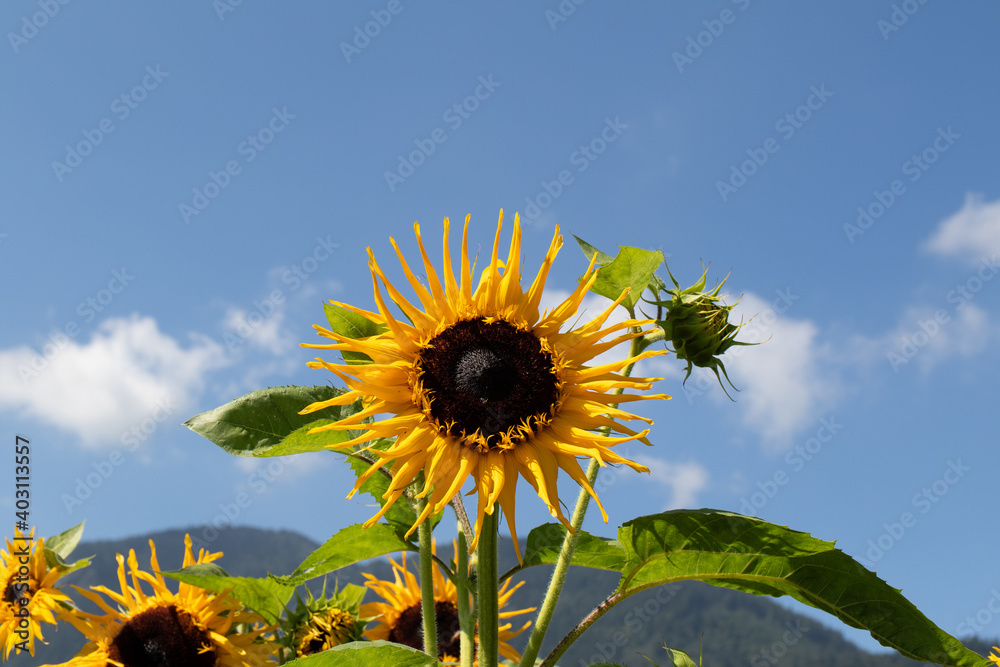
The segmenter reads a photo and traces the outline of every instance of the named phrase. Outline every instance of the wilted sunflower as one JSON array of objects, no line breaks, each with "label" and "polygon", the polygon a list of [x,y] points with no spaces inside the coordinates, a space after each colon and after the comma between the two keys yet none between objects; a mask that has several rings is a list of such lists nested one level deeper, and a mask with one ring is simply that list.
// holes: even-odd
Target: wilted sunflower
[{"label": "wilted sunflower", "polygon": [[[3,591],[3,598],[0,604],[0,644],[3,648],[3,659],[7,660],[11,652],[17,645],[26,646],[30,654],[34,656],[36,638],[44,643],[40,622],[57,625],[53,612],[62,603],[70,603],[70,598],[54,587],[56,582],[65,572],[61,567],[49,568],[44,555],[44,537],[34,541],[34,529],[26,538],[19,529],[15,529],[15,544],[6,539],[6,551],[0,550],[2,565],[0,572],[0,585]],[[27,616],[18,616],[20,609],[27,609]]]},{"label": "wilted sunflower", "polygon": [[[120,594],[103,586],[93,587],[93,592],[78,588],[79,592],[101,608],[105,614],[77,612],[64,617],[90,640],[80,653],[61,667],[104,667],[109,664],[127,667],[144,667],[148,665],[183,665],[187,667],[256,667],[268,664],[273,646],[256,640],[263,634],[259,616],[242,610],[239,601],[228,595],[216,595],[196,586],[180,583],[176,594],[168,590],[160,569],[152,540],[150,566],[155,574],[139,570],[134,549],[129,553],[128,564],[131,585],[126,581],[125,560],[119,553],[117,557]],[[185,536],[185,551],[183,567],[216,561],[222,553],[209,554],[202,548],[197,559],[193,558],[190,536]],[[234,624],[245,624],[256,627],[243,633],[231,633]],[[141,581],[151,586],[154,594],[148,596],[142,589]],[[119,608],[112,607],[98,592],[110,598]]]},{"label": "wilted sunflower", "polygon": [[[629,378],[617,373],[632,362],[661,352],[650,351],[613,363],[590,367],[585,364],[601,353],[642,334],[635,330],[652,321],[628,320],[602,328],[621,298],[592,320],[570,331],[562,331],[596,280],[593,261],[574,292],[551,312],[538,313],[545,280],[563,240],[557,228],[536,279],[525,293],[520,283],[521,230],[517,215],[506,262],[498,257],[503,216],[501,212],[490,261],[474,289],[467,242],[469,217],[465,223],[458,281],[453,273],[448,241],[449,221],[444,219],[443,284],[424,249],[418,224],[414,224],[428,286],[417,280],[393,239],[389,239],[423,308],[412,305],[387,279],[368,248],[377,313],[332,301],[385,329],[377,335],[354,339],[317,326],[318,333],[337,342],[306,346],[367,355],[374,363],[341,365],[318,360],[309,366],[329,369],[345,382],[349,391],[333,399],[308,405],[303,414],[365,398],[365,409],[345,419],[310,431],[364,429],[363,435],[331,448],[340,449],[382,438],[396,438],[388,449],[370,451],[378,459],[359,479],[349,497],[382,465],[391,463],[392,480],[383,509],[364,525],[373,525],[423,471],[422,488],[417,495],[430,500],[410,531],[453,499],[470,475],[475,480],[478,502],[473,549],[478,541],[484,514],[492,514],[497,501],[504,512],[516,546],[515,489],[519,475],[524,477],[548,506],[551,514],[569,528],[558,498],[557,478],[560,467],[601,505],[576,457],[588,457],[602,464],[619,463],[647,473],[648,469],[611,451],[611,447],[636,438],[646,444],[648,429],[637,433],[614,420],[652,421],[610,406],[619,402],[668,397],[664,395],[616,395],[614,389],[648,390],[655,378]],[[380,282],[409,322],[394,317],[383,297]],[[366,418],[385,413],[393,416],[381,421],[362,423]],[[618,433],[617,437],[593,432],[602,426]],[[605,341],[611,333],[627,331]]]},{"label": "wilted sunflower", "polygon": [[[390,558],[394,576],[394,582],[381,580],[365,572],[366,586],[383,598],[384,602],[365,603],[361,608],[361,618],[370,618],[379,623],[364,634],[370,640],[386,640],[423,650],[423,633],[421,591],[415,576],[407,570],[405,551],[400,564]],[[432,570],[439,659],[447,663],[457,663],[460,652],[460,629],[457,605],[457,590],[453,582],[444,576],[435,562]],[[519,629],[513,632],[511,622],[499,625],[499,654],[516,662],[520,661],[520,654],[509,644],[509,640],[524,631],[532,623],[528,621]],[[535,608],[503,612],[503,608],[523,582],[511,587],[509,578],[498,591],[499,616],[501,620],[532,612]]]}]

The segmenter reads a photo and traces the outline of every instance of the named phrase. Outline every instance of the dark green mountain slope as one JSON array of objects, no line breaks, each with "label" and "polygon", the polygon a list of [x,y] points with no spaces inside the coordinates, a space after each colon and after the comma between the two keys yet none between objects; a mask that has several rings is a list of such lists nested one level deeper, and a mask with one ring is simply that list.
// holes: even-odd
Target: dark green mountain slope
[{"label": "dark green mountain slope", "polygon": [[[664,643],[697,656],[702,639],[705,667],[890,667],[919,664],[894,654],[869,654],[845,640],[839,632],[763,598],[692,582],[652,590],[629,598],[597,622],[560,660],[561,667],[583,667],[597,661],[616,662],[630,667],[649,666],[640,653],[661,664],[666,660],[660,645]],[[289,573],[319,545],[296,533],[234,527],[221,533],[207,548],[226,554],[218,563],[233,575],[254,576]],[[84,587],[100,583],[116,589],[116,554],[135,548],[140,565],[149,567],[149,538],[155,541],[161,566],[166,569],[180,568],[185,530],[171,530],[124,540],[82,543],[74,556],[95,555],[92,566],[68,576],[68,582]],[[573,567],[541,654],[545,656],[561,637],[613,590],[618,579],[614,573]],[[83,637],[72,627],[63,623],[58,632],[42,627],[50,646],[42,646],[33,660],[30,656],[12,657],[11,664],[31,666],[68,661],[83,645]],[[548,582],[551,567],[532,567],[513,578],[526,581],[508,607],[518,609],[538,605]],[[362,570],[383,578],[392,576],[387,561],[380,560],[336,572],[339,581],[363,584]],[[502,543],[502,572],[515,563],[510,542]],[[968,647],[985,654],[996,641],[967,640]],[[513,642],[519,649],[528,635],[527,631]],[[443,557],[450,553],[450,547],[439,550]]]}]

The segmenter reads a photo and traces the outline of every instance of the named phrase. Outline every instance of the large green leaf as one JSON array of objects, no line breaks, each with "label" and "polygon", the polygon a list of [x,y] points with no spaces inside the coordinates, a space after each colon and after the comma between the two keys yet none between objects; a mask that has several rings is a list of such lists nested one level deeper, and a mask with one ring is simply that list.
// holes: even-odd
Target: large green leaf
[{"label": "large green leaf", "polygon": [[380,640],[371,642],[353,642],[340,645],[326,651],[290,661],[285,665],[302,667],[437,667],[437,660],[413,648]]},{"label": "large green leaf", "polygon": [[[620,572],[625,564],[625,551],[620,543],[616,540],[596,536],[580,530],[571,563],[575,565]],[[542,564],[553,564],[557,561],[566,533],[566,528],[560,524],[550,523],[533,528],[528,536],[522,568]]]},{"label": "large green leaf", "polygon": [[65,574],[90,565],[90,557],[81,558],[73,562],[68,562],[67,560],[80,541],[84,528],[84,521],[61,533],[45,538],[44,549],[44,554],[48,567],[52,568],[57,567],[63,568]]},{"label": "large green leaf", "polygon": [[285,386],[253,391],[224,405],[191,418],[184,424],[230,453],[239,456],[276,456],[321,450],[327,445],[345,442],[352,437],[351,431],[327,431],[312,435],[308,434],[309,429],[348,417],[361,409],[360,400],[345,406],[334,406],[304,416],[297,413],[312,403],[331,399],[342,394],[343,390],[326,386]]},{"label": "large green leaf", "polygon": [[203,563],[189,566],[181,570],[161,572],[166,576],[185,583],[194,585],[215,593],[229,591],[247,607],[261,615],[268,623],[275,623],[280,619],[286,604],[293,594],[295,587],[282,582],[273,577],[257,578],[229,576],[224,569],[213,563]]},{"label": "large green leaf", "polygon": [[[377,335],[389,329],[386,325],[373,322],[354,312],[332,304],[324,304],[324,310],[332,331],[342,336],[354,339],[363,338]],[[341,355],[347,364],[357,364],[372,363],[371,357],[362,353],[346,350],[341,350]]]},{"label": "large green leaf", "polygon": [[359,524],[349,526],[339,531],[305,559],[290,576],[278,578],[281,582],[293,586],[313,578],[318,577],[351,564],[390,553],[407,550],[416,551],[415,545],[400,538],[392,527],[386,524],[378,523],[366,529]]},{"label": "large green leaf", "polygon": [[897,590],[830,543],[809,535],[751,517],[713,510],[679,510],[635,519],[621,526],[618,538],[627,555],[618,590],[622,597],[661,584],[693,579],[759,595],[788,596],[829,613],[852,627],[868,630],[876,640],[910,658],[959,667],[989,666],[991,662],[964,647],[959,641],[936,626]]},{"label": "large green leaf", "polygon": [[621,303],[630,313],[634,313],[635,305],[640,301],[643,291],[648,287],[659,288],[663,281],[655,277],[655,271],[665,259],[661,251],[650,251],[635,247],[621,246],[617,255],[612,261],[606,261],[610,257],[577,237],[577,242],[590,260],[597,253],[597,263],[601,269],[591,291],[613,300],[617,299],[625,288],[631,288],[628,296]]}]

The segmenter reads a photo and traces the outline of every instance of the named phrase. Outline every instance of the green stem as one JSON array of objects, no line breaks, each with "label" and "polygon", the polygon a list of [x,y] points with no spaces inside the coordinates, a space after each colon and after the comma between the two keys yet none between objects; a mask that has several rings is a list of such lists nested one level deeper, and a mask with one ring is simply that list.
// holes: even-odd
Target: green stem
[{"label": "green stem", "polygon": [[[536,619],[518,667],[533,667],[546,632],[550,623],[576,547],[579,532],[589,505],[590,495],[585,488],[581,487],[575,508],[570,520],[571,529],[567,532],[556,563],[549,586]],[[596,459],[591,459],[586,475],[592,489],[601,466]],[[633,338],[630,345],[629,357],[635,356],[641,348],[640,338]],[[634,361],[624,368],[622,375],[626,377],[630,375],[634,366]],[[611,430],[603,426],[599,431],[607,436]],[[616,389],[614,394],[621,394],[623,389]]]},{"label": "green stem", "polygon": [[[432,535],[432,528],[430,520],[426,520],[418,526],[418,535],[420,559],[420,578],[424,639],[424,652],[436,659],[438,655],[438,642],[436,616],[433,582],[433,571],[434,565]],[[427,501],[420,497],[416,502],[418,514],[422,512]]]},{"label": "green stem", "polygon": [[459,525],[456,559],[457,566],[456,571],[457,610],[459,619],[460,631],[460,667],[473,667],[475,645],[474,640],[475,621],[470,606],[468,571],[468,548],[464,533]]},{"label": "green stem", "polygon": [[499,508],[495,508],[492,515],[488,514],[484,516],[477,552],[478,568],[477,576],[478,592],[479,654],[479,667],[498,667],[499,622],[497,564],[497,537]]}]

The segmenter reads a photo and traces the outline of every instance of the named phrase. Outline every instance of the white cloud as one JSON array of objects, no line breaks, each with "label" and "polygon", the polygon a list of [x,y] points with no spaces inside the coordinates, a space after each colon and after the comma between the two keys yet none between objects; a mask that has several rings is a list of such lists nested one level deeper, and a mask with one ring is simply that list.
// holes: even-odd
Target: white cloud
[{"label": "white cloud", "polygon": [[882,343],[886,358],[893,371],[899,371],[915,360],[924,374],[929,372],[942,362],[954,357],[969,358],[976,356],[986,348],[989,341],[999,333],[996,325],[992,323],[986,311],[971,303],[964,303],[960,309],[953,313],[942,310],[933,311],[929,308],[912,308],[907,311],[897,329],[886,336]]},{"label": "white cloud", "polygon": [[272,353],[279,356],[287,353],[296,347],[296,342],[292,333],[283,327],[285,315],[284,307],[269,301],[260,303],[251,311],[233,307],[227,310],[223,324],[229,331],[226,337],[228,349],[233,352],[244,343],[251,347]]},{"label": "white cloud", "polygon": [[201,391],[206,372],[225,364],[222,347],[205,337],[193,336],[189,347],[184,348],[174,339],[159,330],[154,318],[135,315],[127,318],[110,318],[101,323],[87,344],[82,344],[64,336],[41,349],[46,358],[25,346],[0,351],[0,409],[16,411],[74,434],[88,447],[117,445],[125,433],[136,427],[152,424],[152,428],[163,422],[180,423],[186,416],[183,412]]},{"label": "white cloud", "polygon": [[1000,253],[1000,200],[985,204],[981,195],[968,194],[963,207],[956,213],[941,223],[936,232],[924,245],[925,250],[942,256],[959,257],[975,262],[979,261],[982,256],[992,256]]},{"label": "white cloud", "polygon": [[643,455],[636,455],[635,460],[650,469],[650,480],[668,490],[669,496],[662,510],[698,507],[697,494],[706,487],[709,477],[708,469],[695,461],[683,462],[672,462],[657,458]]},{"label": "white cloud", "polygon": [[722,358],[733,382],[741,391],[737,400],[742,412],[744,425],[763,436],[765,448],[774,451],[783,449],[791,444],[792,437],[815,420],[822,410],[828,409],[840,391],[835,369],[831,367],[829,348],[817,342],[818,326],[810,320],[795,320],[781,313],[794,304],[787,290],[770,304],[753,293],[745,293],[735,308],[729,320],[747,322],[738,335],[737,340],[762,344],[746,347],[731,347]]}]

